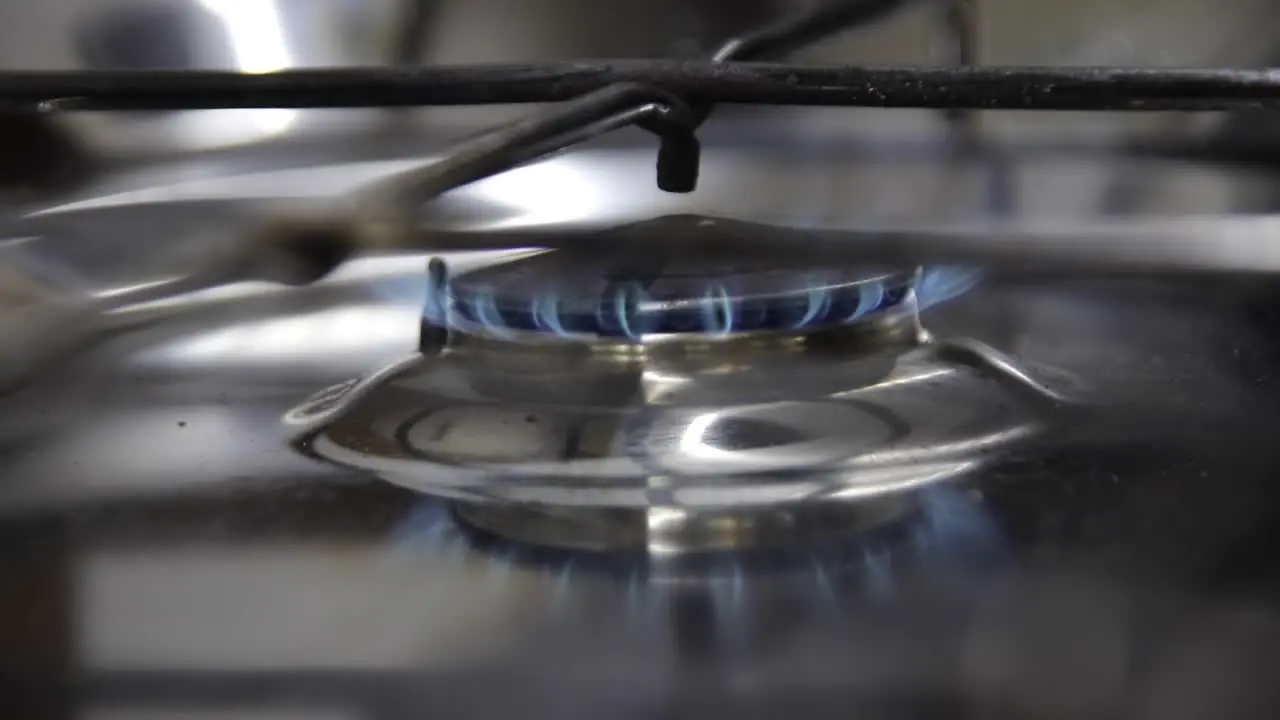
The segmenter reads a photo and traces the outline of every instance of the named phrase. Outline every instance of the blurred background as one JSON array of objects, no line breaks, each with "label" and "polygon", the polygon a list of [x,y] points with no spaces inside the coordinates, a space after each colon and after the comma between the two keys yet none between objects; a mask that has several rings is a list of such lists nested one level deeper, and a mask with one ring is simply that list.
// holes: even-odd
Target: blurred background
[{"label": "blurred background", "polygon": [[[492,703],[491,712],[521,711],[519,697],[567,703],[564,682],[578,677],[602,704],[622,692],[642,712],[658,687],[697,690],[710,661],[698,656],[686,680],[662,674],[687,634],[701,633],[713,612],[671,603],[680,630],[654,641],[648,623],[618,624],[610,611],[633,601],[628,577],[575,581],[576,605],[562,602],[563,576],[516,566],[506,556],[449,554],[462,544],[439,509],[402,490],[321,470],[283,449],[278,417],[315,389],[366,371],[414,346],[423,257],[363,258],[316,292],[283,293],[245,284],[204,298],[176,321],[107,346],[52,381],[6,397],[0,420],[0,687],[19,690],[37,718],[416,718],[446,693]],[[984,113],[977,117],[981,152],[957,155],[947,121],[936,111],[720,107],[701,134],[706,150],[701,188],[689,196],[665,196],[652,186],[652,137],[629,130],[461,190],[433,203],[428,223],[471,230],[621,222],[671,212],[698,212],[765,221],[843,225],[987,218],[1084,222],[1101,217],[1271,212],[1280,209],[1280,138],[1269,115],[1231,114]],[[235,237],[261,203],[324,199],[418,158],[436,157],[453,140],[529,111],[527,105],[409,110],[258,110],[0,115],[0,334],[14,347],[13,314],[39,299],[123,294],[182,268],[160,251],[202,234]],[[1189,717],[1239,697],[1238,688],[1191,682],[1230,674],[1266,696],[1280,622],[1255,608],[1195,606],[1113,585],[1051,578],[959,610],[945,597],[915,594],[935,626],[893,606],[840,614],[841,633],[806,626],[817,584],[806,574],[800,589],[742,622],[763,649],[715,681],[796,706],[795,687],[843,693],[855,668],[876,692],[887,685],[928,718],[929,686],[960,666],[973,687],[998,687],[1011,717],[1031,706],[1047,717],[1084,717],[1123,706],[1135,717]],[[0,70],[225,69],[261,74],[290,68],[705,56],[728,37],[804,7],[796,0],[13,0],[0,4]],[[1269,67],[1280,57],[1278,0],[977,0],[978,60],[984,64]],[[1201,516],[1196,496],[1224,500],[1185,462],[1186,480],[1168,502],[1186,524],[1139,523],[1150,497],[1099,473],[1036,505],[1050,517],[1030,530],[1064,566],[1103,555],[1129,579],[1145,569],[1172,585],[1205,568],[1160,532],[1222,541],[1194,544],[1201,553],[1236,545],[1234,515]],[[951,64],[955,58],[940,2],[904,2],[900,12],[797,53],[803,63]],[[1009,310],[1011,327],[1058,328],[1050,320],[1076,317],[1077,330],[1043,341],[1052,360],[1089,328],[1118,344],[1155,311],[1119,316],[1103,303],[1083,309],[1053,300]],[[1207,310],[1161,335],[1159,362],[1211,382],[1219,368],[1184,350],[1188,328],[1230,348],[1236,329]],[[1143,685],[1125,685],[1146,623],[1186,615]],[[566,613],[547,635],[527,631],[549,606]],[[1052,509],[1094,491],[1096,515]],[[583,650],[562,667],[545,659],[555,645]],[[1272,367],[1242,346],[1249,369],[1251,381]],[[1054,544],[1080,527],[1086,542]],[[1224,405],[1241,400],[1205,382]],[[1232,508],[1263,505],[1243,492]],[[1144,143],[1182,149],[1139,152]]]}]

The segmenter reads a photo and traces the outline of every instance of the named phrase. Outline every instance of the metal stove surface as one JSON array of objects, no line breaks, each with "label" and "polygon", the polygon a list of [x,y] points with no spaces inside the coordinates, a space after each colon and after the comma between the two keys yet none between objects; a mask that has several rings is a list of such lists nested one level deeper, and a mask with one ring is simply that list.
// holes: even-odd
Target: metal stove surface
[{"label": "metal stove surface", "polygon": [[[1272,281],[1180,277],[1157,280],[988,275],[977,288],[925,313],[937,336],[979,338],[1030,367],[1054,367],[1085,380],[1109,410],[996,460],[965,482],[932,487],[914,498],[913,512],[821,545],[676,558],[554,550],[505,540],[458,525],[443,502],[363,474],[325,466],[288,451],[283,415],[318,390],[366,374],[416,350],[426,256],[362,257],[322,284],[292,291],[247,282],[116,314],[110,336],[79,343],[74,312],[59,339],[76,350],[0,396],[0,701],[12,717],[154,718],[689,717],[1276,717],[1280,616],[1275,445],[1278,289]],[[622,223],[688,211],[776,223],[885,226],[1051,220],[1070,227],[1102,220],[1276,212],[1278,193],[1269,159],[1271,117],[988,114],[980,118],[992,147],[958,151],[933,112],[721,110],[706,126],[703,185],[693,197],[653,191],[650,138],[635,132],[474,184],[435,203],[432,222],[471,233]],[[441,147],[363,131],[386,118],[267,110],[229,125],[213,114],[75,116],[86,148],[149,153],[148,165],[99,175],[36,215],[5,207],[0,269],[16,249],[48,263],[42,280],[108,295],[133,291],[173,270],[154,257],[197,234],[208,245],[235,236],[264,203],[326,198]],[[1258,66],[1274,49],[1273,3],[1077,3],[985,2],[984,62]],[[675,23],[648,3],[439,2],[429,62],[655,54],[692,30],[716,41],[769,3],[737,3]],[[295,57],[240,59],[243,69],[381,62],[363,30],[347,38],[337,17],[390,15],[391,3],[191,2],[216,21],[206,50],[276,31],[248,6],[277,9]],[[70,29],[115,13],[110,0],[0,4],[0,66],[67,67],[78,55]],[[932,19],[923,13],[883,32],[858,33],[810,54],[833,63],[919,61],[937,43]],[[53,152],[28,152],[2,188],[90,172],[77,154],[43,169]],[[525,108],[481,108],[424,112],[423,133],[466,129]],[[10,277],[0,277],[0,382],[9,389],[11,348],[26,341],[25,323],[11,324]],[[164,153],[265,138],[284,141],[165,159]],[[130,55],[145,43],[111,31],[96,39]],[[494,257],[451,256],[455,270]]]},{"label": "metal stove surface", "polygon": [[295,292],[248,285],[187,298],[182,313],[142,308],[133,328],[86,349],[5,398],[0,423],[3,468],[0,683],[36,716],[130,717],[270,713],[308,717],[479,717],[514,711],[541,717],[649,716],[696,710],[700,716],[775,716],[780,712],[888,717],[1116,715],[1153,718],[1200,709],[1224,717],[1273,710],[1278,578],[1270,554],[1275,545],[1275,286],[1260,281],[1014,278],[998,274],[924,315],[934,334],[981,339],[1030,364],[1049,365],[1085,379],[1110,407],[1061,443],[1052,437],[993,463],[968,483],[922,491],[915,511],[901,520],[821,546],[676,559],[541,549],[463,529],[439,501],[367,476],[326,467],[287,451],[283,414],[318,389],[386,364],[416,348],[425,256],[386,256],[358,260],[332,280]]}]

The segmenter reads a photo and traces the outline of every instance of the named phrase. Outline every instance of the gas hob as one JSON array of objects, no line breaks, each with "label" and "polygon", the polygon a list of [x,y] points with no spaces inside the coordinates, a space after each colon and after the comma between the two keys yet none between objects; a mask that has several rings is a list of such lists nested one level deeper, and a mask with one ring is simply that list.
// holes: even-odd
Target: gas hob
[{"label": "gas hob", "polygon": [[[341,717],[645,716],[1136,717],[1273,715],[1280,579],[1275,569],[1277,395],[1275,199],[1270,143],[1241,130],[1280,101],[1272,71],[982,67],[973,2],[960,0],[941,8],[950,67],[821,67],[757,62],[897,10],[898,2],[839,2],[736,38],[707,59],[240,73],[0,73],[0,111],[25,110],[19,128],[78,111],[259,110],[267,120],[323,107],[547,103],[509,123],[451,145],[416,136],[400,115],[371,131],[218,150],[115,170],[7,219],[0,251],[0,520],[0,693],[34,717],[266,716]],[[1052,111],[1229,111],[1219,124],[1162,116],[1152,134],[1088,134]],[[986,110],[1037,110],[1024,126],[1048,130],[1010,138],[1006,117]]]},{"label": "gas hob", "polygon": [[[75,617],[79,630],[63,646],[81,669],[36,664],[13,676],[38,694],[70,682],[76,696],[105,707],[255,707],[305,697],[304,713],[337,704],[387,703],[396,713],[417,711],[428,696],[478,712],[558,706],[567,683],[584,717],[610,709],[711,703],[724,712],[842,711],[873,706],[888,717],[1019,704],[1039,713],[1132,702],[1202,702],[1216,707],[1239,698],[1181,676],[1189,656],[1238,667],[1250,697],[1265,697],[1267,609],[1276,591],[1268,554],[1273,506],[1268,283],[1202,279],[1028,278],[999,270],[969,276],[947,267],[946,299],[924,304],[929,269],[846,271],[827,286],[847,309],[810,328],[787,283],[750,275],[739,262],[728,307],[747,314],[748,297],[783,327],[725,330],[725,295],[682,280],[650,284],[619,302],[594,276],[571,272],[561,314],[542,310],[542,327],[618,329],[575,340],[539,329],[519,284],[529,262],[537,268],[584,262],[550,255],[384,258],[291,292],[246,289],[191,298],[182,313],[157,312],[9,398],[5,525],[24,618],[47,612],[46,633]],[[655,337],[620,331],[629,321],[570,311],[584,298],[654,328],[693,327]],[[458,308],[501,284],[497,315]],[[1091,674],[1055,673],[1065,656],[1086,658]],[[881,298],[856,319],[852,295]],[[694,306],[674,302],[664,286],[698,299]],[[684,444],[695,419],[719,413]],[[706,218],[657,220],[696,228]],[[545,662],[550,646],[561,648],[563,663]]]}]

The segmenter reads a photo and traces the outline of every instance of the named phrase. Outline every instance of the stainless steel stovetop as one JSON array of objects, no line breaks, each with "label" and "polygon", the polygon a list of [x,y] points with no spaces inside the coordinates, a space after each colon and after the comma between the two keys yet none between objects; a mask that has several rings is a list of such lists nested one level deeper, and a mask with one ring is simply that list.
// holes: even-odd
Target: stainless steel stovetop
[{"label": "stainless steel stovetop", "polygon": [[[338,278],[295,292],[250,287],[192,299],[182,313],[168,309],[78,353],[8,397],[4,414],[9,615],[32,639],[5,652],[28,659],[14,676],[34,693],[67,683],[94,705],[132,709],[293,707],[306,716],[373,704],[394,715],[440,704],[474,713],[555,708],[569,716],[692,704],[709,712],[774,713],[780,707],[836,712],[869,707],[891,717],[994,706],[1047,714],[1137,703],[1226,703],[1271,690],[1264,679],[1276,579],[1267,549],[1274,540],[1272,286],[1263,280],[1024,279],[991,272],[969,291],[920,313],[934,337],[981,340],[1043,374],[1044,383],[1088,396],[1083,409],[1049,407],[996,381],[1004,410],[935,401],[916,417],[927,444],[954,443],[906,475],[859,473],[890,494],[800,515],[805,541],[751,544],[739,525],[709,553],[670,553],[671,535],[633,532],[635,514],[568,512],[595,530],[571,535],[542,517],[479,515],[464,523],[413,474],[398,485],[312,461],[288,449],[299,429],[283,420],[316,391],[416,355],[426,278],[424,257],[385,257],[358,262]],[[637,387],[626,373],[598,379],[553,352],[531,358],[504,352],[479,406],[524,415],[535,406],[544,425],[577,397],[614,408]],[[762,424],[779,421],[768,404],[791,368],[807,394],[866,386],[851,369],[784,356],[769,377],[742,376]],[[815,447],[853,452],[882,430],[800,409],[792,422],[820,435],[774,462],[812,461]],[[470,465],[487,453],[514,462],[539,445],[473,412],[472,421],[505,438],[496,444],[464,432],[452,462]],[[584,491],[552,470],[551,485],[509,482],[432,492],[465,498],[546,500],[540,493]],[[850,486],[826,473],[826,491],[794,483],[734,488],[755,503],[837,495]],[[444,370],[421,377],[457,394],[480,369],[464,357],[456,382]],[[903,376],[947,392],[949,365],[925,365]],[[1223,690],[1209,682],[1224,664],[1243,684]],[[727,488],[703,486],[702,503],[723,502]],[[705,380],[685,356],[666,366]],[[688,549],[687,522],[674,550]]]},{"label": "stainless steel stovetop", "polygon": [[[348,191],[447,154],[436,120],[299,111],[286,133],[267,109],[236,128],[279,137],[215,150],[193,115],[158,115],[155,155],[132,157],[126,116],[76,118],[74,137],[105,159],[73,187],[14,197],[0,234],[0,566],[0,695],[24,717],[594,717],[1272,717],[1280,702],[1272,677],[1280,656],[1280,488],[1276,257],[1267,247],[1279,190],[1255,112],[1139,120],[988,115],[962,125],[929,111],[720,109],[703,129],[700,189],[680,196],[652,189],[652,139],[631,131],[464,186],[428,206],[418,240],[360,251],[323,279],[291,286],[227,274],[211,287],[183,275],[193,258],[222,258],[275,210],[338,207]],[[1248,62],[1272,41],[1258,29],[1231,46],[1187,44],[1194,61]],[[1250,25],[1254,6],[1223,19],[1183,2],[1170,33],[1200,16],[1210,39]],[[531,48],[594,41],[529,26]],[[1130,55],[1170,44],[1130,23]],[[441,2],[441,37],[463,10]],[[283,262],[266,281],[308,272]],[[900,244],[947,257],[917,262]],[[200,1],[222,18],[233,5]]]}]

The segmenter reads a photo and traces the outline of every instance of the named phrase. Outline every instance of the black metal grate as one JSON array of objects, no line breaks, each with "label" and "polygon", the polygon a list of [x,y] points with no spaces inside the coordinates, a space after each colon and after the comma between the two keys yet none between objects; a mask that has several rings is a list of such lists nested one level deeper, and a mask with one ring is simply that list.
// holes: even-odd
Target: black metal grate
[{"label": "black metal grate", "polygon": [[[1280,105],[1280,73],[1267,70],[1164,70],[1115,68],[909,67],[817,67],[753,62],[778,56],[835,33],[882,18],[911,0],[846,0],[827,3],[804,14],[728,41],[707,61],[632,61],[499,65],[300,70],[261,75],[196,71],[0,73],[0,111],[151,110],[271,107],[301,108],[563,102],[562,106],[529,116],[463,145],[418,191],[429,196],[625,125],[640,125],[661,136],[658,183],[666,191],[692,191],[697,173],[698,146],[694,133],[715,103],[1027,110],[1216,110]],[[973,62],[974,0],[949,0],[947,19],[957,63]]]},{"label": "black metal grate", "polygon": [[1280,106],[1280,70],[1003,67],[828,67],[752,62],[628,60],[615,61],[396,68],[390,67],[283,71],[258,75],[211,71],[71,72],[55,71],[0,72],[0,111],[155,110],[230,108],[325,108],[425,106],[560,102],[622,83],[645,85],[693,102],[862,107],[1019,110],[1143,111],[1180,110],[1204,111]]},{"label": "black metal grate", "polygon": [[1215,69],[1033,68],[974,66],[976,0],[947,0],[946,26],[951,34],[953,67],[817,67],[763,62],[840,31],[868,23],[913,3],[909,0],[834,0],[796,17],[728,41],[706,61],[616,61],[505,65],[357,68],[289,71],[260,75],[200,71],[98,72],[0,72],[0,113],[237,108],[395,107],[509,103],[558,103],[464,141],[441,158],[363,187],[333,206],[345,208],[337,214],[266,222],[265,234],[292,250],[314,249],[316,236],[324,238],[322,258],[316,262],[320,276],[355,248],[396,245],[412,234],[418,206],[433,197],[607,132],[635,124],[659,136],[657,185],[670,192],[690,192],[696,187],[700,152],[696,131],[717,103],[935,108],[960,121],[970,109],[1060,110],[1213,110],[1280,107],[1280,71]]}]

